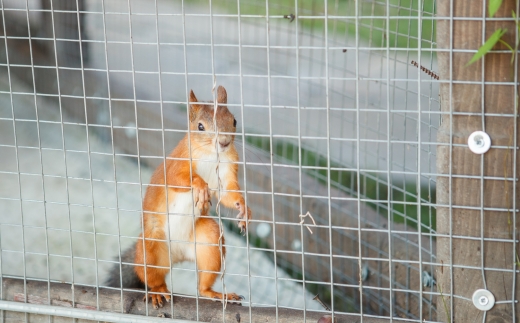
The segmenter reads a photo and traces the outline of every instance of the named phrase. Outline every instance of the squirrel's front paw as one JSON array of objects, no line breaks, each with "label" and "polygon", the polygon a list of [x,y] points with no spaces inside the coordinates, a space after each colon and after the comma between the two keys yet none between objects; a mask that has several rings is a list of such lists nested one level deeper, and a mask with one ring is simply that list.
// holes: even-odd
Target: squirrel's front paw
[{"label": "squirrel's front paw", "polygon": [[240,232],[245,234],[247,225],[249,219],[251,219],[251,210],[248,206],[246,211],[246,209],[245,202],[236,202],[235,205],[238,210],[239,210],[239,214],[237,216],[238,219],[243,219],[246,221],[239,221],[238,226],[240,228]]},{"label": "squirrel's front paw", "polygon": [[193,190],[194,202],[195,206],[199,209],[202,215],[207,215],[211,205],[211,198],[209,189],[207,183],[202,180],[197,182],[195,180],[193,183]]}]

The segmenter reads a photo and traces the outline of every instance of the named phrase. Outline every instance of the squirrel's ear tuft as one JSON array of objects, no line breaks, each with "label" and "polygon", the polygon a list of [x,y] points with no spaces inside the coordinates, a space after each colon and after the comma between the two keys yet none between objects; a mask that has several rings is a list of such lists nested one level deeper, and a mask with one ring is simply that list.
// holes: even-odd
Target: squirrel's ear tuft
[{"label": "squirrel's ear tuft", "polygon": [[193,91],[194,90],[190,90],[189,99],[189,115],[190,121],[194,121],[197,115],[197,113],[200,108],[200,106],[193,103],[199,102],[195,95]]},{"label": "squirrel's ear tuft", "polygon": [[190,104],[192,102],[198,102],[198,100],[195,95],[193,91],[194,90],[190,90],[189,99]]},{"label": "squirrel's ear tuft", "polygon": [[227,93],[224,87],[223,86],[219,86],[217,90],[217,102],[222,104],[226,104],[227,102]]}]

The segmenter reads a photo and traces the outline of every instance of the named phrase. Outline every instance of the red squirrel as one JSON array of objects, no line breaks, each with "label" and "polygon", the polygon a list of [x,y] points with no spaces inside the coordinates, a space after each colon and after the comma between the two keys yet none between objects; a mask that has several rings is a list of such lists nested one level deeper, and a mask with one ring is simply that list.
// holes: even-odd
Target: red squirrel
[{"label": "red squirrel", "polygon": [[[124,288],[143,288],[146,284],[154,308],[163,307],[163,298],[170,302],[170,292],[167,288],[165,278],[173,264],[185,261],[196,261],[198,269],[198,288],[200,296],[230,301],[239,301],[243,298],[234,293],[223,294],[214,291],[212,287],[221,269],[221,260],[225,255],[225,249],[222,245],[222,255],[219,248],[220,228],[214,219],[207,217],[210,205],[212,196],[216,196],[221,192],[220,203],[226,207],[238,209],[239,226],[242,233],[251,217],[251,209],[247,207],[238,182],[238,155],[234,143],[234,134],[236,130],[236,120],[227,107],[227,93],[223,86],[217,88],[217,103],[216,122],[214,122],[214,104],[200,104],[192,90],[189,95],[189,131],[173,150],[163,164],[158,166],[152,176],[143,201],[143,231],[134,247],[124,252],[122,256],[122,262],[136,263],[135,266],[123,265],[121,279],[119,266],[114,267],[109,274],[107,286],[120,287],[122,282]],[[147,266],[142,266],[146,259]],[[214,128],[216,123],[218,133]]]}]

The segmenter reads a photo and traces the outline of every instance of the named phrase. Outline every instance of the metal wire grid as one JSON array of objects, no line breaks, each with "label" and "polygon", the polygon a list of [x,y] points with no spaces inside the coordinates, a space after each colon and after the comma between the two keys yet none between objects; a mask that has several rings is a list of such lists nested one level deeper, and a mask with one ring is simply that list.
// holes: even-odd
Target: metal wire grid
[{"label": "metal wire grid", "polygon": [[[57,98],[61,107],[61,99],[76,99],[84,102],[81,106],[87,106],[87,100],[96,100],[108,102],[110,112],[116,110],[115,105],[119,102],[130,102],[135,106],[134,124],[116,125],[117,116],[109,115],[107,124],[88,124],[90,129],[109,130],[111,135],[107,138],[114,138],[115,131],[124,131],[128,137],[135,136],[137,153],[118,152],[112,139],[111,144],[111,152],[92,151],[91,144],[87,139],[86,150],[66,148],[65,133],[67,126],[86,126],[85,122],[64,121],[62,113],[58,121],[39,120],[36,113],[36,125],[47,124],[59,125],[62,133],[62,148],[53,149],[43,148],[40,139],[37,147],[24,146],[17,143],[15,130],[14,144],[6,144],[1,147],[21,149],[26,148],[36,148],[40,153],[40,160],[45,150],[62,151],[65,159],[68,153],[78,153],[87,152],[90,175],[86,178],[91,184],[91,192],[96,179],[92,177],[91,161],[95,155],[112,157],[114,165],[116,157],[126,157],[133,158],[137,161],[154,159],[161,160],[164,155],[142,154],[140,150],[139,134],[146,131],[159,133],[163,139],[159,151],[166,152],[165,136],[181,131],[160,126],[148,127],[137,127],[137,104],[160,104],[162,113],[164,105],[173,104],[187,104],[184,98],[176,93],[172,98],[162,92],[161,76],[178,76],[184,79],[184,87],[180,86],[179,92],[187,93],[188,84],[196,80],[205,86],[197,85],[203,88],[209,88],[214,75],[217,79],[228,80],[238,77],[242,99],[229,104],[231,108],[239,109],[244,126],[244,135],[255,138],[268,138],[270,147],[274,147],[276,141],[281,140],[282,153],[268,161],[256,161],[256,165],[268,168],[272,179],[274,167],[296,167],[300,180],[286,183],[301,193],[296,195],[300,200],[290,207],[304,213],[304,199],[313,198],[318,200],[324,198],[330,214],[335,210],[342,213],[342,204],[335,202],[343,200],[356,202],[359,209],[347,212],[348,216],[358,221],[357,236],[349,233],[353,228],[342,226],[332,226],[332,221],[325,219],[320,226],[330,231],[335,231],[352,239],[359,241],[358,256],[344,257],[351,260],[350,266],[361,269],[362,262],[359,256],[365,248],[379,252],[379,258],[399,263],[399,259],[393,259],[391,254],[382,250],[377,246],[367,244],[358,238],[362,232],[385,232],[390,235],[389,229],[382,227],[381,218],[366,223],[377,229],[367,229],[363,227],[359,216],[362,204],[366,202],[375,202],[378,212],[391,213],[387,204],[391,196],[380,196],[374,199],[359,191],[353,186],[348,187],[337,183],[329,183],[326,194],[313,193],[305,194],[301,179],[302,175],[312,175],[315,179],[314,185],[318,187],[322,186],[321,182],[330,178],[317,172],[321,166],[308,161],[302,151],[298,149],[298,159],[294,156],[296,151],[290,148],[291,141],[296,142],[297,147],[302,147],[312,152],[328,156],[329,161],[325,169],[333,168],[330,162],[336,162],[343,166],[341,170],[366,174],[368,179],[375,180],[377,184],[388,185],[392,183],[405,183],[407,176],[415,177],[420,185],[423,181],[422,177],[430,183],[435,181],[435,169],[432,161],[435,155],[432,145],[436,145],[435,140],[436,125],[439,114],[435,83],[424,79],[410,64],[412,50],[396,48],[391,46],[381,49],[374,49],[371,43],[364,45],[360,39],[347,33],[325,31],[327,37],[323,38],[323,32],[313,25],[310,29],[296,27],[298,37],[290,37],[283,33],[288,30],[287,19],[282,16],[269,16],[269,27],[271,31],[278,31],[272,34],[266,33],[262,36],[267,42],[262,45],[244,43],[240,41],[223,41],[213,31],[211,44],[203,41],[190,42],[184,32],[182,41],[172,42],[160,40],[159,25],[160,18],[171,19],[182,17],[185,25],[191,19],[199,18],[220,19],[239,19],[238,30],[246,29],[242,34],[249,32],[245,38],[253,38],[258,30],[244,26],[266,26],[265,14],[253,15],[222,14],[213,12],[196,13],[198,7],[183,4],[183,10],[176,13],[162,13],[161,1],[153,7],[155,12],[136,12],[134,3],[122,1],[109,3],[102,2],[87,4],[87,9],[78,14],[79,11],[53,10],[54,14],[74,13],[79,24],[79,16],[84,15],[87,21],[86,28],[93,28],[88,21],[94,17],[103,19],[103,31],[101,39],[95,39],[96,33],[90,29],[87,35],[93,39],[82,39],[78,44],[103,45],[101,51],[96,54],[96,48],[91,49],[94,54],[90,55],[93,61],[88,63],[95,66],[100,57],[104,67],[87,67],[83,66],[69,67],[60,66],[57,51],[55,55],[55,66],[45,66],[34,64],[13,64],[8,61],[1,65],[8,69],[15,68],[30,67],[34,74],[35,69],[55,68],[58,75],[63,71],[86,73],[97,72],[108,74],[132,74],[132,82],[133,98],[119,98],[111,97],[110,80],[107,80],[106,96],[95,93],[88,95],[82,81],[84,95],[57,93],[38,93],[33,82],[33,93],[23,93],[13,90],[9,79],[9,90],[0,92],[11,96],[11,103],[14,96],[28,95],[34,97],[36,107],[38,97]],[[110,66],[109,45],[129,45],[130,50],[138,46],[180,46],[184,52],[184,71],[172,72],[163,67],[160,50],[156,50],[158,70],[140,70],[136,67],[138,59],[134,56],[131,60],[131,68],[118,68],[107,70],[106,66]],[[381,299],[383,290],[390,291],[388,300],[378,311],[378,315],[404,313],[410,313],[409,304],[401,308],[395,304],[395,300],[392,294],[396,292],[413,290],[419,286],[411,286],[408,279],[405,284],[395,281],[390,268],[388,275],[381,273],[380,267],[370,269],[372,273],[378,273],[378,286],[382,286],[384,281],[388,283],[388,288],[362,286],[363,294],[358,297]],[[147,38],[141,42],[138,35],[132,33],[132,27],[128,29],[131,40],[110,39],[110,34],[118,31],[115,27],[120,25],[112,25],[113,29],[108,28],[107,19],[112,16],[122,18],[130,27],[141,17],[154,17],[155,21],[156,37],[154,42]],[[330,120],[334,111],[341,112],[339,120],[355,129],[355,135],[346,139],[344,133],[334,134],[334,130],[330,127],[330,121],[326,122],[326,136],[319,132],[311,122],[299,122],[286,115],[274,116],[278,110],[292,110],[298,113],[298,121],[309,111],[318,111],[318,121],[322,121],[324,112],[327,112],[326,120]],[[189,47],[211,47],[211,72],[191,72],[186,52]],[[221,72],[214,64],[218,57],[216,51],[221,48],[238,48],[239,55],[241,55],[239,73]],[[382,30],[370,23],[366,24],[363,16],[356,15],[326,16],[297,6],[297,21],[307,19],[314,21],[318,19],[333,20],[339,24],[340,19],[350,19],[372,31]],[[419,153],[417,159],[424,155],[428,156],[426,164],[426,173],[417,163],[409,162],[404,158],[398,161],[391,157],[392,147],[394,141],[406,145],[417,145]],[[421,245],[420,240],[414,243],[406,237],[410,232],[392,230],[392,239],[400,239],[421,250],[425,250],[430,256],[429,260],[419,259],[419,265],[431,265],[436,263],[432,250],[434,229],[427,226],[430,246]],[[259,131],[251,124],[252,131],[248,127],[247,109],[261,109],[269,111],[269,131]],[[274,91],[271,94],[272,84],[278,80],[285,82],[295,81],[297,93],[296,102],[284,102],[284,97]],[[136,79],[138,75],[159,76],[159,98],[143,94],[141,98],[139,90],[143,84]],[[254,71],[259,68],[254,62],[243,60],[243,50],[267,50],[267,69],[264,70],[267,75]],[[424,58],[413,56],[422,65],[429,61],[429,69],[435,69],[433,56],[434,44],[429,42],[430,48],[419,47],[419,52]],[[260,94],[254,94],[244,86],[244,79],[253,79],[266,78],[268,86],[264,86]],[[79,42],[73,39],[33,37],[29,36],[12,36],[4,37],[7,54],[7,40],[23,40],[36,39],[42,41],[62,42]],[[276,129],[281,129],[280,124],[274,124],[276,116],[284,125],[292,123],[298,127],[297,135],[276,134]],[[266,211],[256,209],[257,213],[274,213],[275,198],[278,203],[292,204],[275,194],[271,194],[271,209]],[[402,118],[398,123],[403,125],[405,132],[394,139],[391,128],[399,121],[390,119],[390,115],[394,118]],[[138,212],[140,208],[127,209],[117,204],[117,197],[115,207],[95,207],[118,212],[119,217],[121,212]],[[346,60],[334,60],[345,53],[355,53],[355,66],[345,64]],[[12,122],[14,128],[18,122],[28,122],[33,120],[15,118],[15,108],[13,105],[11,117],[2,118],[3,121]],[[292,72],[282,69],[294,56],[298,57],[296,70]],[[406,94],[404,108],[396,108],[394,104],[399,92]],[[249,186],[248,190],[266,194],[265,189],[248,180],[244,182]],[[13,12],[30,13],[26,8],[9,8],[2,6],[4,16]],[[349,287],[360,287],[357,277],[342,277]],[[88,207],[94,206],[94,196],[91,194],[91,202],[85,204],[68,202],[55,204]],[[332,188],[346,192],[352,197],[331,197]],[[2,198],[2,200],[20,200],[20,207],[23,202],[39,202],[43,200],[23,199],[20,187],[20,198]],[[346,143],[346,145],[338,145],[342,154],[335,156],[331,153],[335,142]],[[313,104],[312,96],[320,97],[325,92],[328,99],[325,105],[321,101]],[[369,113],[382,113],[387,113],[386,119],[379,117],[375,125]],[[421,268],[409,266],[410,276],[420,276]],[[363,300],[352,301],[346,301],[363,312]],[[341,246],[333,245],[332,240],[318,242],[330,246],[340,254]],[[431,208],[435,205],[431,200],[419,199],[417,203]],[[1,173],[22,176],[31,174],[18,170]],[[377,3],[388,10],[393,6],[388,3],[377,2],[369,4],[373,9]],[[330,257],[330,276],[334,277],[339,270],[332,266],[332,257]],[[119,181],[115,176],[112,181],[117,189],[120,184],[131,184],[132,182]],[[384,68],[376,69],[375,73],[368,67],[378,61]],[[269,60],[271,55],[283,60],[282,64],[274,66],[273,59]],[[341,284],[331,280],[329,284],[335,293],[342,293],[332,286],[341,286]],[[81,176],[75,177],[65,173],[65,176],[53,176],[57,178],[85,179]],[[368,58],[365,64],[359,64],[361,53],[366,53]],[[370,167],[362,167],[363,161],[372,160],[376,163]],[[393,185],[397,189],[401,189],[405,197],[413,194],[402,189],[403,185]],[[325,61],[315,56],[317,51],[325,51]],[[308,82],[307,88],[313,89],[301,96],[304,82]],[[363,83],[360,79],[364,80],[366,89],[364,99],[360,93]],[[414,122],[416,131],[411,131],[405,124]],[[139,168],[138,183],[146,183]],[[324,139],[328,142],[327,149],[323,149],[319,142]],[[68,232],[78,232],[85,233],[89,231],[74,230],[69,224]],[[355,90],[349,93],[343,90],[354,84]],[[411,255],[406,254],[402,262],[411,262]],[[360,12],[364,4],[360,6],[356,3],[354,12]],[[74,262],[71,261],[72,282],[74,280]],[[100,281],[96,270],[95,287],[99,286]],[[98,256],[82,258],[97,262]],[[378,18],[389,20],[396,17],[386,15]],[[273,4],[265,2],[266,13]],[[92,207],[93,228],[96,228],[94,212]],[[22,254],[30,254],[22,244]],[[284,259],[275,257],[275,261],[283,264]],[[48,251],[39,255],[49,258],[50,254]],[[84,120],[89,120],[86,108],[84,112]],[[284,238],[277,235],[273,242],[279,241]],[[267,102],[261,98],[267,90]],[[297,282],[305,282],[305,279],[292,279]],[[332,99],[335,94],[339,97],[339,101]],[[426,189],[431,193],[432,186],[428,185]],[[341,84],[335,87],[332,83],[337,81]],[[94,230],[94,237],[102,235]],[[143,85],[144,93],[150,88]],[[285,266],[295,268],[291,262]],[[422,83],[426,84],[427,90],[423,90]],[[355,120],[348,119],[353,115],[357,116]],[[148,124],[146,120],[139,120],[140,123]],[[313,116],[309,113],[306,117],[310,120]],[[50,176],[41,172],[42,178]],[[306,264],[302,253],[302,265]],[[304,50],[309,50],[309,55],[304,54]],[[378,17],[371,16],[369,22]],[[361,112],[366,113],[362,121]],[[402,156],[406,155],[406,150],[402,150]],[[50,279],[49,268],[46,279]],[[430,319],[434,309],[430,308]],[[424,314],[418,314],[415,318],[420,318]],[[276,244],[272,250],[277,253]],[[315,139],[315,143],[305,143]],[[36,9],[31,12],[44,12]],[[362,181],[358,174],[357,182]],[[24,223],[23,228],[31,227]],[[25,265],[24,266],[24,278],[26,278]],[[279,10],[291,9],[291,7],[283,8]],[[193,9],[195,13],[186,13]],[[406,213],[399,214],[406,218]],[[275,305],[280,305],[277,298]],[[134,7],[130,16],[128,12]],[[247,176],[244,172],[246,179],[253,179]],[[19,164],[18,155],[15,161]],[[154,151],[152,147],[146,151]],[[71,255],[73,248],[71,239]],[[403,51],[407,56],[400,55]],[[375,102],[370,101],[376,96]],[[389,25],[384,30],[389,31]],[[407,218],[412,222],[417,220]],[[73,257],[78,260],[83,257]],[[248,153],[243,149],[242,154]],[[299,161],[295,166],[294,160]],[[403,9],[397,5],[396,9]],[[245,20],[252,20],[247,24]],[[364,74],[364,67],[368,68]],[[386,146],[386,150],[379,149]],[[400,74],[403,69],[406,73]],[[413,99],[407,100],[410,95]],[[56,202],[45,201],[51,204]],[[272,221],[263,221],[271,224]],[[100,11],[98,5],[102,4]],[[36,132],[40,134],[39,127]],[[420,293],[424,291],[419,287]],[[347,159],[348,155],[354,156]],[[377,96],[371,95],[377,92]],[[341,127],[342,131],[347,127]],[[42,191],[45,191],[42,183]],[[248,249],[254,249],[253,245]],[[436,294],[430,291],[430,295]]]}]

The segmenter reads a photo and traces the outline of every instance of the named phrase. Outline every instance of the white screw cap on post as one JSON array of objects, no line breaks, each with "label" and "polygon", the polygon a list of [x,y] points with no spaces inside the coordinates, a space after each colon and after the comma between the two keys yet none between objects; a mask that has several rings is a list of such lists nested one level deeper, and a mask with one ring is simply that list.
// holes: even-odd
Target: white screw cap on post
[{"label": "white screw cap on post", "polygon": [[473,294],[472,299],[474,306],[478,309],[482,311],[487,311],[491,309],[494,305],[495,303],[495,298],[493,294],[489,291],[485,289],[477,289]]},{"label": "white screw cap on post", "polygon": [[476,154],[483,154],[487,152],[490,148],[491,144],[491,140],[489,136],[486,132],[480,131],[475,131],[469,136],[468,141],[468,145],[471,151]]}]

